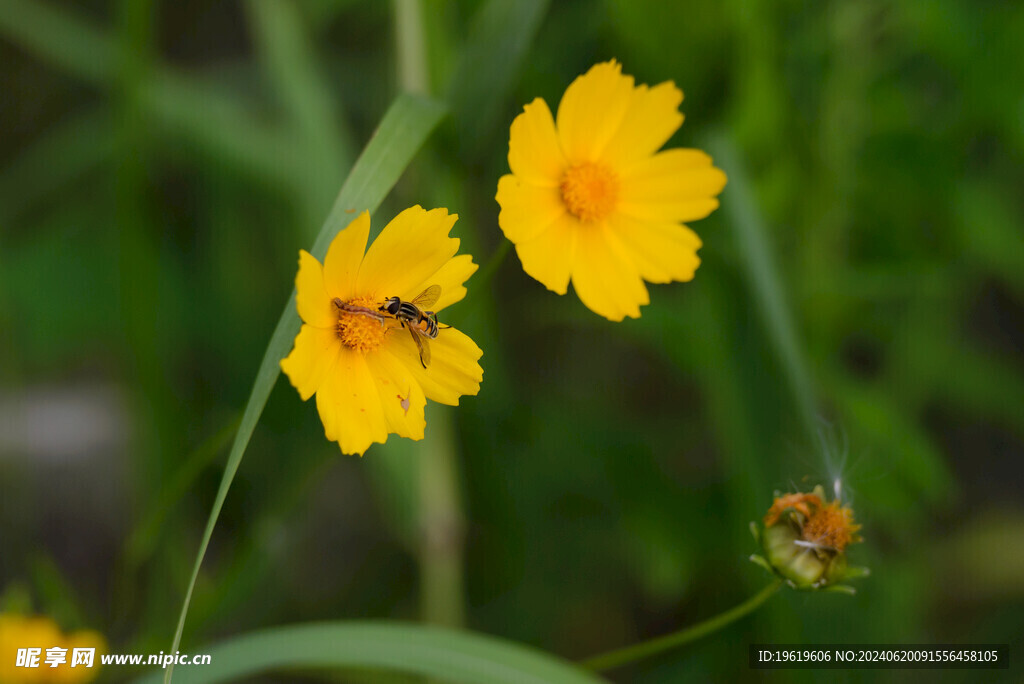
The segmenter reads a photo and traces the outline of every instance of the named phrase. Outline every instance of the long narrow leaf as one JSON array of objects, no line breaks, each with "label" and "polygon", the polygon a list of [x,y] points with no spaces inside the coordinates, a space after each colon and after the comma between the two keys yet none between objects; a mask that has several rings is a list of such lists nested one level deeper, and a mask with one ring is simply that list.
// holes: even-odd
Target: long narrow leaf
[{"label": "long narrow leaf", "polygon": [[[145,113],[184,138],[276,183],[293,184],[303,177],[305,160],[293,137],[262,121],[252,114],[254,107],[244,99],[191,75],[186,76],[170,68],[158,66],[143,89],[141,103]],[[0,15],[0,37],[9,40],[42,61],[95,85],[112,87],[115,81],[117,48],[108,32],[67,9],[58,9],[47,3],[30,0],[4,0]]]},{"label": "long narrow leaf", "polygon": [[109,84],[114,77],[116,58],[116,48],[110,39],[92,23],[63,10],[59,10],[46,3],[30,0],[5,0],[0,15],[0,34],[43,60],[93,83]]},{"label": "long narrow leaf", "polygon": [[805,426],[812,437],[817,433],[816,406],[811,378],[796,329],[796,325],[785,292],[767,235],[768,231],[757,210],[743,161],[732,142],[725,137],[717,137],[709,147],[719,164],[729,175],[729,183],[723,208],[735,233],[737,244],[750,286],[753,299],[760,313],[770,340],[789,379],[796,407]]},{"label": "long narrow leaf", "polygon": [[45,132],[4,168],[0,170],[0,225],[7,227],[26,210],[42,202],[111,158],[114,150],[114,137],[109,112],[91,108],[83,112],[75,112]]},{"label": "long narrow leaf", "polygon": [[513,86],[515,77],[547,10],[549,0],[490,0],[477,13],[472,23],[468,40],[448,90],[447,98],[451,105],[454,119],[458,122],[460,145],[467,150],[475,150],[490,129],[501,110],[504,98]]},{"label": "long narrow leaf", "polygon": [[332,83],[322,72],[308,28],[297,4],[281,0],[249,0],[246,5],[252,27],[253,37],[262,59],[265,71],[276,96],[285,110],[303,150],[302,182],[300,187],[306,190],[308,206],[318,219],[333,199],[339,183],[356,155],[350,132],[331,89]]},{"label": "long narrow leaf", "polygon": [[[363,209],[374,211],[397,181],[414,155],[443,116],[445,110],[440,104],[425,98],[403,95],[393,103],[342,188],[311,251],[318,258],[323,259],[332,238]],[[191,598],[202,562],[223,504],[257,422],[280,372],[279,361],[286,355],[300,326],[293,291],[274,331],[262,361],[237,434],[231,448],[221,483],[206,526],[189,583],[170,652],[178,650]],[[170,682],[173,666],[167,670],[166,681]]]},{"label": "long narrow leaf", "polygon": [[130,568],[136,568],[149,558],[153,551],[165,519],[183,497],[193,486],[203,471],[223,450],[229,443],[239,427],[240,419],[236,417],[199,445],[161,488],[159,494],[145,506],[145,510],[129,535],[125,544],[125,558]]},{"label": "long narrow leaf", "polygon": [[[211,656],[211,664],[182,667],[179,671],[180,681],[191,684],[237,681],[271,669],[302,668],[380,669],[420,675],[446,682],[473,684],[599,684],[603,680],[555,657],[528,647],[485,635],[436,627],[382,622],[337,622],[309,624],[270,629],[241,636],[208,650],[198,650]],[[160,679],[160,672],[139,680],[136,684],[156,684]]]},{"label": "long narrow leaf", "polygon": [[172,135],[189,143],[192,148],[228,162],[250,175],[288,186],[298,185],[303,177],[302,150],[295,143],[295,139],[275,125],[262,120],[252,114],[253,106],[243,98],[230,95],[227,90],[198,77],[182,75],[168,69],[158,69],[152,81],[143,86],[140,98],[143,111]]}]

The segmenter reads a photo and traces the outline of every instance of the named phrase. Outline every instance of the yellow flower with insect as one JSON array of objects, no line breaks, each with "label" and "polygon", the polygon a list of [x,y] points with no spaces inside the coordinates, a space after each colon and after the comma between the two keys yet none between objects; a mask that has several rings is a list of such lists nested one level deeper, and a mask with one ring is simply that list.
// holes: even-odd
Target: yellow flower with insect
[{"label": "yellow flower with insect", "polygon": [[456,255],[460,241],[448,235],[457,218],[443,209],[425,210],[417,205],[395,216],[367,250],[370,216],[365,211],[336,236],[329,247],[323,265],[309,253],[300,250],[296,303],[303,324],[290,354],[280,365],[304,401],[315,395],[326,436],[348,454],[363,454],[372,443],[384,443],[390,433],[416,440],[424,438],[426,399],[457,406],[460,396],[478,394],[483,372],[478,362],[483,353],[470,338],[458,330],[438,323],[437,313],[466,296],[465,282],[477,268],[470,255]]},{"label": "yellow flower with insect", "polygon": [[659,150],[684,121],[678,109],[684,95],[672,82],[635,86],[633,77],[621,74],[621,65],[614,60],[596,65],[570,85],[559,104],[555,121],[544,99],[536,98],[511,125],[508,158],[511,173],[500,178],[496,198],[501,207],[498,223],[516,250],[525,272],[558,294],[565,294],[570,280],[581,301],[591,310],[613,321],[640,316],[639,306],[650,302],[644,280],[655,283],[691,280],[700,261],[696,253],[702,242],[683,222],[704,218],[718,206],[717,197],[727,180],[705,152],[693,149]]}]

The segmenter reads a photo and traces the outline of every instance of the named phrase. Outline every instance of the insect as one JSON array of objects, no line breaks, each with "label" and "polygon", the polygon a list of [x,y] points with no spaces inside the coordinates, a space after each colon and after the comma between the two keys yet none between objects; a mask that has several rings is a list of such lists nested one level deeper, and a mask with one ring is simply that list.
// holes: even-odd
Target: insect
[{"label": "insect", "polygon": [[435,284],[430,286],[410,301],[404,301],[397,297],[388,297],[379,310],[395,317],[403,327],[408,329],[418,349],[421,363],[426,369],[431,358],[428,340],[437,339],[439,328],[435,312],[426,309],[438,301],[441,293],[441,287]]},{"label": "insect", "polygon": [[333,298],[333,304],[335,308],[346,313],[360,315],[378,321],[382,327],[385,325],[385,316],[381,314],[379,309],[377,311],[364,307],[344,302],[339,298]]}]

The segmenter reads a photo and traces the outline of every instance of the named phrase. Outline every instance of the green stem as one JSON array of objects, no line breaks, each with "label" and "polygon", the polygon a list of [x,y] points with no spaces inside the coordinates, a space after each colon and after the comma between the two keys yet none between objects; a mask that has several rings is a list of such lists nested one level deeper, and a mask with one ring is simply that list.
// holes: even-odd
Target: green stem
[{"label": "green stem", "polygon": [[427,70],[427,55],[421,0],[394,0],[394,9],[398,79],[401,91],[417,94],[426,95],[430,91]]},{"label": "green stem", "polygon": [[[419,550],[421,616],[425,622],[451,627],[461,627],[465,622],[464,553],[465,524],[459,492],[459,470],[453,432],[453,418],[438,406],[431,415],[430,432],[422,447],[418,467],[418,496]],[[430,89],[427,68],[427,47],[421,0],[394,0],[398,81],[403,92],[428,94]]]},{"label": "green stem", "polygon": [[743,603],[700,623],[673,633],[592,657],[579,663],[582,667],[595,671],[603,671],[617,668],[647,658],[665,651],[700,639],[728,625],[754,611],[778,591],[782,584],[782,580],[777,580]]},{"label": "green stem", "polygon": [[441,407],[432,407],[432,413],[428,436],[420,450],[418,468],[419,563],[421,578],[421,617],[426,622],[454,628],[461,627],[465,621],[464,584],[464,549],[465,525],[459,489],[459,470],[455,445],[451,412]]},{"label": "green stem", "polygon": [[502,239],[499,245],[485,264],[480,269],[473,281],[474,288],[482,288],[487,287],[511,249],[512,243],[508,240]]},{"label": "green stem", "polygon": [[511,249],[512,243],[504,238],[487,261],[470,280],[467,295],[452,314],[445,313],[445,323],[459,328],[463,322],[472,318],[481,302],[482,298],[472,294],[484,292],[488,289],[491,281]]}]

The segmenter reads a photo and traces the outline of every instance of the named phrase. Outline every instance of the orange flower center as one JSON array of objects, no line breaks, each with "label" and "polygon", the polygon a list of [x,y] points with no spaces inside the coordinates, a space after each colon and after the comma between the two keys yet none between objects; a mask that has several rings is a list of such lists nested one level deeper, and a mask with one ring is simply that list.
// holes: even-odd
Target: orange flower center
[{"label": "orange flower center", "polygon": [[344,345],[352,349],[365,353],[378,349],[383,343],[389,328],[384,323],[383,315],[376,315],[381,302],[365,297],[357,297],[338,305],[335,299],[338,318],[336,326],[337,335]]},{"label": "orange flower center", "polygon": [[780,496],[775,499],[772,506],[764,518],[764,525],[769,526],[774,525],[787,510],[794,510],[802,515],[805,520],[811,517],[811,507],[817,508],[822,505],[820,497],[812,493],[795,493]]},{"label": "orange flower center", "polygon": [[803,529],[803,538],[818,545],[841,551],[855,539],[855,532],[861,527],[853,523],[853,514],[850,508],[841,508],[837,502],[833,501],[827,505],[819,508],[809,517]]},{"label": "orange flower center", "polygon": [[607,216],[614,208],[619,192],[619,180],[614,172],[602,164],[586,162],[571,167],[565,172],[560,185],[562,200],[569,211],[582,221],[597,221]]}]

